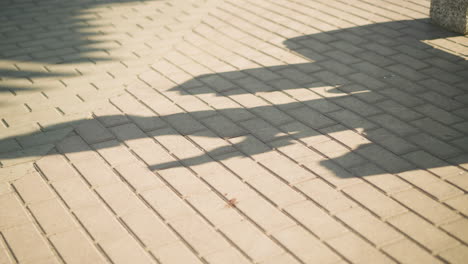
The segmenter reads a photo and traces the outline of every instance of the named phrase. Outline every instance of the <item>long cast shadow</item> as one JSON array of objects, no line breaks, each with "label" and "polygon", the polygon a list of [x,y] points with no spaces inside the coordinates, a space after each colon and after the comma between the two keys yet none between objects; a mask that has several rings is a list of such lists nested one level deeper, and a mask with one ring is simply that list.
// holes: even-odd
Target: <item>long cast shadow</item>
[{"label": "long cast shadow", "polygon": [[[414,95],[417,91],[424,92],[440,89],[446,89],[441,93],[466,94],[463,84],[468,80],[468,64],[456,55],[436,50],[420,41],[445,37],[453,35],[431,25],[425,20],[414,20],[384,23],[334,31],[295,38],[286,41],[285,46],[314,62],[250,69],[233,72],[226,72],[199,76],[189,81],[173,87],[168,91],[201,96],[212,93],[219,97],[280,92],[297,100],[292,102],[253,107],[228,108],[217,111],[199,111],[154,117],[128,116],[107,116],[102,118],[121,119],[128,118],[138,125],[147,122],[166,122],[176,128],[187,118],[203,127],[210,127],[209,118],[219,115],[233,119],[241,123],[250,119],[235,118],[245,115],[245,110],[267,121],[267,125],[257,127],[269,142],[276,141],[275,148],[292,144],[288,139],[302,139],[318,133],[331,133],[361,128],[368,138],[382,138],[386,133],[381,131],[381,127],[392,130],[392,124],[387,124],[395,120],[402,123],[395,124],[395,134],[402,138],[413,133],[414,126],[409,122],[425,116],[409,109],[425,103]],[[374,151],[372,141],[342,155],[319,162],[332,171],[337,169],[336,164],[346,167],[363,164],[356,160],[356,153],[365,152],[365,156],[391,173],[399,173],[415,168],[409,163],[393,164],[387,161],[378,162],[383,157],[397,157],[393,154],[380,156]],[[430,56],[434,56],[452,67],[453,80],[446,80],[429,74],[438,69],[426,62]],[[193,165],[205,163],[208,157],[218,157],[217,153],[230,153],[222,147],[199,156],[180,160],[183,165]],[[427,132],[441,142],[461,138],[465,133],[446,125],[443,134]],[[231,138],[255,133],[256,128],[250,131],[243,129],[245,133],[235,134],[228,130],[216,130],[216,137]],[[288,124],[289,120],[297,120],[306,126],[304,130],[286,131],[276,128]],[[373,105],[381,103],[386,97],[401,101],[388,111]],[[158,169],[181,165],[177,162],[161,164],[151,164],[150,169]],[[204,128],[189,133],[198,132],[197,136],[213,137],[215,135]],[[402,115],[411,114],[416,117],[402,120],[388,117],[399,113]],[[252,155],[270,151],[274,148],[259,148],[247,154]],[[243,141],[233,145],[255,144],[249,141],[253,137],[248,137]],[[15,138],[20,142],[35,135],[28,134]],[[436,156],[446,157],[447,153],[431,149]],[[443,165],[436,162],[424,165],[426,169]],[[457,104],[454,109],[461,109],[467,106],[457,101],[452,101]],[[426,149],[423,145],[416,146],[412,144],[412,150]],[[80,124],[82,120],[65,124],[74,127]],[[453,148],[457,156],[466,150]],[[4,153],[3,159],[18,158]],[[277,121],[281,114],[285,114],[284,121]],[[461,115],[456,123],[465,121]],[[171,133],[175,135],[185,134],[180,131]],[[371,172],[359,176],[370,176]],[[406,56],[413,51],[413,57]],[[444,81],[451,84],[442,86]],[[401,97],[392,97],[397,93]],[[48,131],[56,127],[47,127]],[[319,97],[326,94],[327,98]],[[158,88],[155,82],[154,89]],[[337,171],[336,175],[342,175]]]}]

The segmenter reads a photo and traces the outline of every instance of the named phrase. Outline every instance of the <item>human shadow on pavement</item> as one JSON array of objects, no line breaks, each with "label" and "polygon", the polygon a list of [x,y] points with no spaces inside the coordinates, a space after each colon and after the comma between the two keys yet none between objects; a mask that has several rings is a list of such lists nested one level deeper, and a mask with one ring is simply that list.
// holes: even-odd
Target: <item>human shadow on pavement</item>
[{"label": "human shadow on pavement", "polygon": [[[195,111],[150,117],[117,115],[97,118],[128,119],[140,127],[146,123],[159,122],[161,128],[170,127],[175,129],[161,129],[159,133],[179,136],[190,135],[242,140],[231,144],[237,149],[246,149],[242,146],[256,146],[260,141],[262,146],[248,148],[246,155],[255,155],[293,144],[292,140],[304,140],[311,137],[328,135],[352,130],[366,138],[363,143],[356,142],[353,149],[342,147],[336,150],[322,152],[319,146],[323,140],[307,146],[324,154],[324,159],[319,159],[319,164],[334,172],[337,177],[349,177],[341,172],[371,162],[391,173],[399,173],[414,169],[415,165],[399,156],[419,150],[427,151],[442,160],[427,161],[417,166],[427,169],[447,165],[442,161],[457,156],[468,158],[466,146],[456,146],[453,141],[468,136],[455,125],[466,122],[468,115],[446,115],[450,122],[431,119],[437,117],[426,111],[438,102],[426,100],[418,94],[435,95],[439,93],[454,97],[467,94],[468,64],[458,56],[435,49],[420,41],[445,37],[454,35],[429,24],[427,20],[411,20],[368,25],[288,39],[285,44],[289,49],[303,56],[312,62],[202,75],[164,91],[158,91],[158,81],[148,83],[152,88],[145,87],[147,93],[177,93],[181,95],[210,96],[225,98],[233,98],[242,103],[242,96],[254,96],[259,101],[258,106],[244,106],[228,107],[217,110]],[[202,155],[163,164],[148,164],[154,170],[183,165],[188,166],[239,155],[228,146],[208,151]],[[462,101],[452,100],[448,110],[455,112],[468,108]],[[452,67],[446,72],[431,64],[431,58],[437,58],[437,62]],[[149,134],[129,135],[125,140],[140,138]],[[20,142],[35,135],[23,135],[15,139]],[[359,176],[371,176],[374,172],[361,172]],[[81,121],[65,124],[76,128]],[[8,153],[2,155],[5,160],[9,158]],[[432,74],[438,70],[442,75]]]}]

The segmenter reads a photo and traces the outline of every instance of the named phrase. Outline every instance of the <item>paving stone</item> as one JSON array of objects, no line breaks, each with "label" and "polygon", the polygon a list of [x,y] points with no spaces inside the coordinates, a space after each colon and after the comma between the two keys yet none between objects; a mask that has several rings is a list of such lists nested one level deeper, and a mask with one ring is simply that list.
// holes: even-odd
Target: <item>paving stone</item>
[{"label": "paving stone", "polygon": [[437,177],[424,170],[413,170],[397,174],[402,178],[407,181],[422,189],[435,197],[440,200],[444,200],[452,197],[460,195],[462,192],[458,189],[452,185],[448,183],[441,180]]},{"label": "paving stone", "polygon": [[192,212],[189,206],[184,203],[173,191],[166,187],[158,188],[146,191],[141,194],[145,201],[157,212],[165,219],[170,219],[178,217],[182,217],[191,214]]},{"label": "paving stone", "polygon": [[468,197],[465,195],[461,195],[456,197],[455,197],[445,202],[448,204],[448,205],[460,212],[466,215],[467,215],[468,211],[468,209],[466,201]]},{"label": "paving stone", "polygon": [[94,240],[98,241],[110,241],[121,238],[127,234],[127,232],[124,227],[120,224],[113,214],[102,204],[92,206],[79,208],[74,210],[74,214],[77,216],[81,223],[90,234]]},{"label": "paving stone", "polygon": [[57,144],[57,148],[61,153],[65,154],[67,158],[68,158],[72,161],[77,160],[86,160],[95,156],[92,155],[95,155],[87,144],[78,136],[72,136],[66,138]]},{"label": "paving stone", "polygon": [[408,139],[427,151],[439,157],[443,158],[447,158],[455,156],[458,154],[461,154],[462,151],[434,137],[430,136],[426,134],[421,134],[417,135],[408,137]]},{"label": "paving stone", "polygon": [[416,120],[411,123],[428,133],[443,140],[448,140],[456,138],[461,136],[462,134],[446,125],[441,124],[435,121],[430,118],[425,118],[417,120]]},{"label": "paving stone", "polygon": [[468,249],[465,245],[460,245],[456,247],[445,251],[440,253],[440,254],[442,257],[443,258],[451,263],[462,263],[467,259],[468,255],[467,253]]},{"label": "paving stone", "polygon": [[96,191],[111,208],[117,215],[123,215],[135,210],[140,210],[146,207],[128,187],[123,183],[119,182],[114,184],[110,185],[103,186],[96,188]]},{"label": "paving stone", "polygon": [[403,263],[412,263],[416,262],[433,263],[443,263],[410,240],[405,239],[390,245],[383,247],[383,251],[389,254],[397,260]]},{"label": "paving stone", "polygon": [[176,242],[171,244],[161,247],[153,251],[157,258],[163,262],[170,263],[175,262],[175,263],[179,262],[184,263],[204,263],[198,259],[196,255],[187,248],[183,242]]},{"label": "paving stone", "polygon": [[109,241],[105,243],[101,243],[101,246],[108,256],[112,260],[116,263],[127,263],[130,261],[135,261],[139,263],[153,263],[155,262],[150,256],[138,243],[138,242],[128,235],[123,238],[117,240]]},{"label": "paving stone", "polygon": [[52,185],[59,196],[62,198],[69,208],[73,209],[81,207],[96,205],[99,203],[97,198],[83,181],[79,178],[74,178],[70,179],[67,179],[54,182]]},{"label": "paving stone", "polygon": [[299,108],[288,111],[288,115],[289,114],[298,120],[305,123],[306,124],[315,129],[329,126],[335,124],[335,122],[334,121],[319,113],[309,108],[304,107],[300,108]]},{"label": "paving stone", "polygon": [[408,212],[408,213],[400,215],[389,220],[390,223],[397,228],[426,247],[427,248],[432,251],[439,251],[448,248],[452,247],[459,243],[454,239],[445,233],[441,231],[421,218],[415,215],[414,213]]},{"label": "paving stone", "polygon": [[313,203],[309,201],[304,201],[288,206],[285,209],[286,212],[291,215],[318,237],[325,240],[329,238],[336,237],[348,232],[348,229],[343,225],[325,212],[325,211]]},{"label": "paving stone", "polygon": [[205,125],[211,129],[216,133],[222,137],[226,137],[229,138],[241,136],[246,134],[246,132],[241,128],[229,120],[223,117],[219,116],[213,116],[215,117],[210,117],[203,120],[202,121]]},{"label": "paving stone", "polygon": [[455,219],[459,217],[456,213],[445,206],[433,200],[429,197],[425,195],[421,192],[415,189],[411,189],[400,193],[394,194],[393,197],[414,211],[418,213],[430,221],[434,223],[439,224],[451,220]]},{"label": "paving stone", "polygon": [[189,4],[183,1],[157,1],[117,3],[61,3],[12,1],[0,11],[5,18],[1,30],[0,131],[0,228],[4,239],[0,243],[0,262],[51,263],[65,262],[162,263],[298,263],[320,262],[387,263],[463,263],[466,258],[467,225],[465,195],[468,190],[466,151],[467,109],[466,84],[466,37],[451,35],[428,25],[429,0],[418,2],[403,0],[385,4],[366,1],[344,2],[340,0],[274,1],[191,0]]},{"label": "paving stone", "polygon": [[216,195],[212,192],[199,195],[188,197],[188,202],[198,210],[200,211],[203,216],[216,226],[220,226],[227,225],[238,222],[244,219],[234,208],[229,206],[228,202],[221,199]]},{"label": "paving stone", "polygon": [[407,211],[407,209],[389,197],[385,195],[373,188],[369,184],[363,183],[355,185],[346,187],[343,191],[362,204],[371,211],[375,214],[382,218],[386,218],[403,213]]},{"label": "paving stone", "polygon": [[[380,128],[381,129],[372,130],[367,133],[367,137],[374,142],[382,145],[389,150],[396,154],[404,154],[413,151],[417,150],[417,147],[404,139],[392,133],[386,129]],[[418,136],[413,136],[414,139]]]},{"label": "paving stone", "polygon": [[273,235],[278,241],[284,245],[297,256],[302,260],[306,262],[314,261],[318,261],[321,263],[333,263],[340,259],[339,256],[317,240],[317,239],[309,235],[305,229],[299,226],[295,226],[290,228],[277,232]]},{"label": "paving stone", "polygon": [[283,156],[276,153],[266,153],[272,155],[265,156],[265,158],[258,158],[259,162],[270,170],[272,171],[288,183],[292,184],[309,179],[315,178],[315,175],[309,172],[292,161]]},{"label": "paving stone", "polygon": [[404,158],[416,164],[421,168],[426,169],[440,177],[444,179],[446,178],[459,177],[464,177],[466,173],[460,168],[449,164],[442,160],[435,157],[428,153],[423,151],[417,151],[404,155]]},{"label": "paving stone", "polygon": [[391,88],[380,91],[382,94],[407,107],[414,107],[423,104],[423,101],[411,95],[396,88]]},{"label": "paving stone", "polygon": [[[378,107],[382,108],[384,111],[400,118],[400,119],[407,120],[411,121],[422,117],[423,115],[417,112],[412,109],[401,104],[393,100],[385,100],[387,101],[380,102],[378,103]],[[420,108],[415,108],[418,109]]]},{"label": "paving stone", "polygon": [[13,185],[20,195],[23,201],[29,204],[31,204],[55,198],[56,197],[52,190],[39,174],[40,173],[34,172],[22,177],[16,181]]},{"label": "paving stone", "polygon": [[10,248],[18,261],[33,261],[53,256],[53,251],[47,243],[44,237],[42,237],[38,229],[31,223],[29,224],[18,225],[9,229],[2,231],[2,233]]},{"label": "paving stone", "polygon": [[120,165],[134,162],[138,162],[138,159],[124,146],[120,142],[115,140],[104,142],[93,145],[93,146],[106,161],[112,166],[116,166]]},{"label": "paving stone", "polygon": [[4,230],[5,229],[18,225],[25,224],[32,221],[29,217],[25,209],[22,205],[19,199],[12,193],[8,193],[0,196],[0,204],[2,205],[0,208],[0,213],[2,216],[0,220],[0,229]]},{"label": "paving stone", "polygon": [[96,157],[95,159],[81,160],[76,160],[73,164],[81,174],[91,185],[96,187],[114,183],[119,180],[117,176],[112,170],[105,162],[102,158]]},{"label": "paving stone", "polygon": [[267,232],[271,233],[277,230],[283,229],[289,226],[295,225],[294,222],[282,213],[281,211],[269,204],[258,196],[254,196],[247,199],[239,200],[236,206],[250,218],[252,219],[261,227]]},{"label": "paving stone", "polygon": [[291,255],[287,253],[276,256],[273,256],[273,257],[266,260],[260,263],[274,263],[272,264],[281,263],[292,263],[297,264],[295,263],[300,263],[298,260]]},{"label": "paving stone", "polygon": [[354,202],[341,193],[325,183],[319,179],[315,179],[298,184],[297,187],[302,191],[309,197],[331,212],[334,213],[348,209],[357,205]]},{"label": "paving stone", "polygon": [[392,153],[385,149],[375,144],[371,144],[356,150],[356,152],[364,156],[377,164],[389,172],[393,173],[404,172],[414,167],[405,160]]},{"label": "paving stone", "polygon": [[[100,253],[91,240],[87,238],[84,233],[78,230],[73,230],[67,232],[54,235],[50,239],[59,252],[61,252],[61,257],[67,261],[67,263],[106,263],[104,256]],[[69,241],[73,241],[74,243],[73,247],[69,247]]]},{"label": "paving stone", "polygon": [[350,110],[360,114],[360,115],[367,116],[375,115],[381,113],[381,110],[371,105],[361,101],[360,100],[350,96],[346,97],[344,97],[335,99],[334,102],[342,107]]},{"label": "paving stone", "polygon": [[368,212],[364,209],[360,208],[353,208],[353,209],[342,212],[336,215],[339,219],[365,237],[375,245],[382,245],[390,243],[399,240],[404,237],[397,231]]},{"label": "paving stone", "polygon": [[416,133],[418,130],[404,122],[403,122],[392,116],[384,114],[385,115],[374,116],[370,118],[373,121],[379,124],[383,127],[401,136],[407,136],[407,135]]},{"label": "paving stone", "polygon": [[[68,127],[65,128],[48,131],[41,133],[36,133],[32,135],[24,136],[17,139],[18,143],[24,148],[32,147],[34,146],[55,143],[59,141],[68,135],[72,130],[72,128]],[[7,148],[12,148],[11,146]]]},{"label": "paving stone", "polygon": [[69,178],[78,177],[77,173],[69,163],[65,160],[63,156],[59,155],[48,155],[37,161],[36,163],[46,178],[50,181],[60,180],[61,179],[71,177]]},{"label": "paving stone", "polygon": [[198,253],[202,256],[224,249],[229,247],[229,243],[218,233],[210,226],[198,216],[185,217],[187,218],[172,221],[170,224],[185,240],[191,244]]},{"label": "paving stone", "polygon": [[243,263],[250,263],[248,259],[240,253],[235,248],[231,247],[232,248],[225,249],[208,255],[204,257],[209,263],[228,263],[232,264]]},{"label": "paving stone", "polygon": [[391,259],[375,249],[363,239],[352,233],[348,233],[340,237],[335,238],[327,241],[332,247],[347,258],[354,262],[365,263],[377,263],[375,262],[384,263],[394,263]]},{"label": "paving stone", "polygon": [[89,144],[92,144],[109,140],[113,139],[113,135],[109,133],[105,127],[96,120],[92,118],[92,120],[82,122],[76,126],[76,129],[79,135],[81,135],[85,141]]},{"label": "paving stone", "polygon": [[462,121],[463,121],[463,119],[449,112],[439,108],[438,107],[431,104],[425,104],[414,108],[416,109],[415,110],[435,120],[448,125]]},{"label": "paving stone", "polygon": [[447,223],[442,225],[441,228],[448,232],[452,235],[465,242],[468,241],[468,232],[466,228],[467,225],[468,227],[468,219],[464,218],[461,218],[449,223]]},{"label": "paving stone", "polygon": [[350,128],[365,129],[363,130],[376,128],[379,126],[372,122],[350,111],[346,110],[340,110],[342,111],[337,111],[329,114],[330,116],[336,120],[341,124],[346,126]]},{"label": "paving stone", "polygon": [[251,258],[255,261],[259,261],[273,255],[279,255],[285,251],[275,243],[269,238],[249,223],[243,220],[242,222],[221,228],[221,232],[223,233]]},{"label": "paving stone", "polygon": [[[450,98],[448,98],[435,92],[429,92],[419,95],[419,96],[427,100],[431,103],[444,109],[448,111],[454,110],[463,106],[461,103]],[[438,115],[440,119],[441,114],[445,113],[444,111],[440,111],[435,107],[431,107],[425,110],[429,113],[433,112],[432,113],[432,115]],[[450,119],[445,121],[449,123],[454,121]]]},{"label": "paving stone", "polygon": [[[52,199],[29,206],[31,211],[46,234],[51,235],[77,228],[77,223],[73,220],[69,211],[62,205],[58,199]],[[50,217],[52,215],[55,217]]]},{"label": "paving stone", "polygon": [[159,165],[160,168],[164,168],[161,164],[167,164],[175,160],[174,158],[168,154],[166,150],[163,148],[136,126],[132,124],[124,125],[112,128],[112,130],[117,136],[121,140],[125,142],[143,161],[149,165]]},{"label": "paving stone", "polygon": [[164,183],[153,173],[145,166],[139,163],[129,163],[120,165],[115,168],[119,173],[133,188],[139,192],[152,188],[164,186]]},{"label": "paving stone", "polygon": [[[3,254],[0,254],[0,260],[3,263],[9,264],[14,263],[13,260],[13,256],[7,251],[5,243],[2,240],[2,243],[0,247],[0,252]],[[59,262],[54,262],[57,263]]]},{"label": "paving stone", "polygon": [[351,172],[355,175],[359,177],[363,177],[370,176],[365,179],[380,189],[389,194],[395,193],[407,189],[412,188],[412,186],[398,177],[392,174],[388,174],[383,170],[374,165],[369,163],[370,164],[365,164],[351,169]]}]

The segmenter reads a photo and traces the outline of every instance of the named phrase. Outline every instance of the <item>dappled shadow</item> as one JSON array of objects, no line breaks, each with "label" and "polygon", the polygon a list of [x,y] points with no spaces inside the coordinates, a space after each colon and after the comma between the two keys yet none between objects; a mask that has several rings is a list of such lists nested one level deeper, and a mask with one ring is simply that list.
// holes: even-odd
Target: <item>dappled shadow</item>
[{"label": "dappled shadow", "polygon": [[[116,60],[110,54],[111,50],[121,47],[119,43],[107,36],[115,25],[102,19],[96,8],[106,8],[110,10],[113,4],[133,2],[144,3],[146,0],[65,0],[61,1],[53,0],[29,1],[6,0],[0,2],[0,61],[5,60],[0,67],[0,92],[19,92],[30,89],[34,89],[34,85],[27,85],[27,81],[20,86],[9,84],[18,79],[29,80],[31,84],[45,78],[58,78],[80,74],[76,72],[65,73],[44,68],[44,64],[49,66],[86,63],[91,64]],[[148,2],[161,0],[147,0]],[[31,66],[36,70],[30,70]]]},{"label": "dappled shadow", "polygon": [[[354,28],[338,30],[290,39],[284,43],[288,48],[312,62],[251,69],[203,75],[162,92],[175,92],[184,95],[230,97],[241,103],[243,95],[256,95],[271,102],[262,101],[258,106],[233,107],[220,110],[192,111],[184,113],[151,117],[135,116],[105,116],[99,118],[128,119],[139,126],[147,122],[160,122],[162,127],[169,125],[175,128],[162,133],[181,136],[195,134],[202,137],[242,138],[242,142],[232,143],[237,150],[246,145],[255,145],[258,140],[265,143],[263,147],[249,149],[248,155],[254,155],[292,144],[294,139],[300,141],[319,135],[328,135],[345,131],[353,131],[367,138],[367,142],[357,143],[355,148],[325,154],[326,158],[319,163],[341,177],[341,167],[348,169],[365,164],[369,160],[391,173],[398,173],[414,169],[415,165],[397,156],[422,149],[444,160],[467,152],[464,146],[455,147],[452,141],[466,136],[466,132],[452,125],[466,122],[467,115],[453,115],[441,109],[449,119],[445,121],[427,110],[433,104],[438,106],[437,93],[448,95],[443,99],[467,94],[468,64],[458,56],[438,50],[420,41],[441,38],[454,35],[429,24],[427,20],[411,20],[368,25]],[[228,158],[235,154],[229,146],[211,150],[202,155],[180,160],[186,166],[201,164],[208,160]],[[451,100],[451,105],[443,107],[451,111],[467,109],[461,101]],[[154,170],[181,165],[178,161],[162,164],[147,164]],[[432,64],[431,58],[437,58],[434,64],[441,63],[452,68],[449,72]],[[215,117],[226,119],[231,126],[217,126]],[[428,162],[424,165],[426,169],[441,166],[438,162]],[[19,143],[35,135],[24,135],[15,138]],[[149,83],[154,88],[151,92],[157,93],[158,83]],[[64,124],[75,127],[81,125],[80,121]],[[307,144],[313,149],[321,151],[318,144]],[[427,99],[420,94],[435,96],[436,100]],[[1,155],[4,160],[9,158],[9,153]],[[372,172],[359,175],[368,177]],[[142,134],[136,134],[136,138],[141,138]],[[444,148],[433,147],[430,143]],[[55,127],[47,127],[48,131]],[[126,140],[135,139],[130,136]]]}]

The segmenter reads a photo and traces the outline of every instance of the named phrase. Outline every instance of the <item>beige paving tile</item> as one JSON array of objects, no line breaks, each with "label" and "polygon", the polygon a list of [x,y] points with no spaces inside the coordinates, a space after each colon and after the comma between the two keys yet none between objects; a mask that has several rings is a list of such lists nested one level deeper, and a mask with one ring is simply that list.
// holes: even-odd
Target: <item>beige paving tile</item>
[{"label": "beige paving tile", "polygon": [[353,233],[350,233],[343,236],[332,239],[327,241],[332,247],[347,258],[354,262],[361,263],[396,263],[385,255],[380,252],[369,244],[364,240]]},{"label": "beige paving tile", "polygon": [[467,230],[468,223],[468,219],[464,218],[460,218],[452,222],[444,224],[440,227],[450,233],[452,235],[460,239],[465,242],[468,241],[468,228]]},{"label": "beige paving tile", "polygon": [[250,261],[236,249],[232,247],[231,248],[225,249],[206,256],[203,258],[210,263],[233,263],[231,264],[240,263],[250,263]]},{"label": "beige paving tile", "polygon": [[135,210],[141,210],[147,208],[143,203],[137,196],[137,195],[130,190],[131,189],[122,182],[114,184],[100,187],[96,189],[97,192],[115,213],[120,216],[131,212]]},{"label": "beige paving tile", "polygon": [[0,259],[1,263],[5,263],[8,264],[15,263],[12,261],[14,261],[13,257],[7,248],[7,246],[4,241],[3,238],[0,242]]},{"label": "beige paving tile", "polygon": [[73,209],[83,207],[98,205],[99,201],[97,197],[89,188],[80,178],[73,178],[57,181],[52,183],[52,185],[59,196],[63,199],[67,206]]},{"label": "beige paving tile", "polygon": [[385,218],[403,213],[408,210],[389,197],[379,192],[369,184],[364,184],[355,185],[345,188],[344,192],[348,194],[380,217]]},{"label": "beige paving tile", "polygon": [[355,230],[374,244],[378,246],[386,244],[403,238],[403,236],[396,230],[371,214],[364,209],[360,208],[353,208],[353,209],[345,211],[336,215],[339,219]]},{"label": "beige paving tile", "polygon": [[[50,239],[54,245],[60,253],[61,257],[68,263],[106,263],[105,257],[103,255],[96,247],[92,241],[82,232],[78,230],[73,230],[66,232],[62,233],[51,236]],[[73,241],[73,246],[70,245],[69,241]]]},{"label": "beige paving tile", "polygon": [[308,181],[298,184],[297,188],[304,192],[309,198],[315,201],[329,211],[334,213],[345,210],[349,209],[357,205],[350,199],[340,192],[319,179]]},{"label": "beige paving tile", "polygon": [[126,263],[130,262],[147,263],[157,263],[150,256],[138,243],[138,242],[129,235],[123,237],[116,240],[113,240],[100,243],[100,245],[112,261],[116,263]]},{"label": "beige paving tile", "polygon": [[42,158],[36,162],[37,165],[45,176],[49,181],[53,181],[58,180],[64,178],[68,178],[77,177],[77,173],[64,158],[63,156],[56,154],[58,155],[49,155]]},{"label": "beige paving tile", "polygon": [[144,200],[159,214],[165,219],[169,219],[181,217],[184,217],[193,213],[190,207],[186,204],[183,201],[175,192],[165,186],[160,188],[152,189],[144,192],[141,194]]},{"label": "beige paving tile", "polygon": [[310,262],[317,261],[321,263],[334,263],[340,259],[338,255],[328,248],[323,244],[316,238],[312,236],[303,228],[299,226],[295,226],[275,233],[273,235],[278,241],[284,245],[304,262]]},{"label": "beige paving tile", "polygon": [[20,195],[23,200],[27,203],[34,203],[55,198],[56,196],[52,190],[40,175],[39,173],[33,172],[22,177],[16,181],[15,181],[13,185],[16,189]]},{"label": "beige paving tile", "polygon": [[468,248],[464,245],[460,245],[458,246],[440,253],[440,256],[451,263],[464,263],[468,258]]},{"label": "beige paving tile", "polygon": [[[288,0],[206,0],[168,1],[80,2],[64,0],[59,6],[49,2],[13,1],[0,11],[3,20],[0,44],[0,121],[0,205],[0,262],[51,263],[64,262],[163,263],[365,263],[466,262],[467,220],[465,194],[468,189],[466,166],[466,81],[467,37],[447,35],[445,31],[429,25],[430,1],[400,0],[396,1]],[[16,257],[14,261],[1,259],[6,248]]]},{"label": "beige paving tile", "polygon": [[235,224],[231,225],[220,228],[221,231],[253,260],[256,261],[260,261],[269,257],[273,255],[279,255],[285,251],[263,233],[262,233],[251,224],[245,221]]},{"label": "beige paving tile", "polygon": [[405,239],[390,245],[383,247],[383,251],[389,254],[397,260],[403,263],[443,263],[438,259],[429,253],[410,240]]},{"label": "beige paving tile", "polygon": [[328,214],[322,209],[313,203],[309,201],[303,201],[286,207],[284,210],[291,215],[318,237],[322,239],[326,239],[338,236],[344,233],[348,232],[348,230],[345,226]]},{"label": "beige paving tile", "polygon": [[78,224],[74,221],[72,216],[68,209],[61,203],[59,199],[52,199],[38,203],[28,206],[37,221],[41,227],[47,235],[51,235],[69,230],[78,228]]},{"label": "beige paving tile", "polygon": [[18,225],[25,224],[32,221],[28,215],[24,207],[20,201],[15,195],[14,193],[9,193],[0,196],[0,215],[3,217],[0,217],[0,228],[1,230],[12,227]]},{"label": "beige paving tile", "polygon": [[253,196],[246,199],[240,200],[234,205],[244,213],[250,218],[254,221],[268,233],[294,225],[295,223],[278,209],[273,206],[269,204],[260,196]]},{"label": "beige paving tile", "polygon": [[153,213],[148,210],[136,212],[123,216],[122,219],[125,223],[141,240],[150,250],[156,250],[161,247],[172,243],[178,240],[178,238],[174,232],[161,220]]},{"label": "beige paving tile", "polygon": [[429,198],[428,196],[416,189],[411,189],[394,195],[395,199],[396,199],[432,222],[437,224],[458,218],[459,216],[456,212],[441,204]]},{"label": "beige paving tile", "polygon": [[225,240],[223,236],[216,232],[217,231],[199,216],[195,215],[193,216],[188,216],[183,219],[179,219],[174,221],[171,221],[170,224],[183,238],[187,242],[197,251],[200,256],[204,256],[220,250],[224,250],[230,246],[227,240]]},{"label": "beige paving tile", "polygon": [[456,240],[442,231],[438,229],[423,219],[419,217],[413,213],[408,212],[408,213],[389,219],[389,222],[394,226],[412,238],[419,242],[427,248],[432,251],[438,251],[452,247],[458,244]]},{"label": "beige paving tile", "polygon": [[106,208],[102,204],[100,205],[92,206],[75,209],[74,213],[84,227],[84,228],[92,237],[96,241],[110,241],[118,239],[124,236],[128,233],[126,229],[122,226],[114,215]]},{"label": "beige paving tile", "polygon": [[38,260],[42,258],[52,257],[54,254],[51,248],[47,243],[44,237],[43,238],[38,229],[31,223],[29,224],[18,225],[9,229],[2,231],[2,233],[9,247],[12,251],[18,261],[22,262]]},{"label": "beige paving tile", "polygon": [[180,242],[177,242],[161,247],[153,251],[157,258],[163,263],[203,263],[184,243]]},{"label": "beige paving tile", "polygon": [[234,207],[230,206],[229,202],[219,198],[217,195],[212,192],[206,193],[190,197],[186,200],[198,211],[213,224],[218,227],[242,221],[244,218],[240,213],[236,211]]}]

